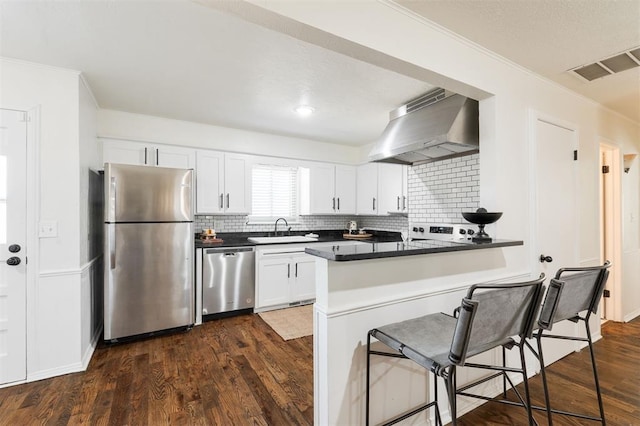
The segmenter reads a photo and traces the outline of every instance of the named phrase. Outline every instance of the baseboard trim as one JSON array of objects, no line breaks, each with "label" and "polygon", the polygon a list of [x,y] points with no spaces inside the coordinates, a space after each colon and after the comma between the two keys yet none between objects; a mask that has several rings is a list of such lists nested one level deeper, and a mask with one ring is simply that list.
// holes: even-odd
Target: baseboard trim
[{"label": "baseboard trim", "polygon": [[623,317],[623,321],[626,323],[631,321],[637,317],[640,316],[640,308],[628,314]]},{"label": "baseboard trim", "polygon": [[99,327],[97,327],[96,331],[92,337],[91,341],[84,354],[81,362],[83,367],[83,371],[86,371],[91,360],[93,354],[97,346],[99,340],[102,334],[103,324],[101,323]]},{"label": "baseboard trim", "polygon": [[68,365],[40,371],[28,374],[27,378],[27,382],[32,382],[50,378],[67,374],[79,372],[84,371],[83,365],[79,362]]}]

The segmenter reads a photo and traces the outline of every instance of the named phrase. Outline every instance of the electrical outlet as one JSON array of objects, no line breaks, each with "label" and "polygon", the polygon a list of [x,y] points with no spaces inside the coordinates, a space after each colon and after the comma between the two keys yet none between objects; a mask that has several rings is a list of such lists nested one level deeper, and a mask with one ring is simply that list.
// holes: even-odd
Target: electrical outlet
[{"label": "electrical outlet", "polygon": [[57,221],[41,221],[39,225],[39,238],[54,238],[58,236]]}]

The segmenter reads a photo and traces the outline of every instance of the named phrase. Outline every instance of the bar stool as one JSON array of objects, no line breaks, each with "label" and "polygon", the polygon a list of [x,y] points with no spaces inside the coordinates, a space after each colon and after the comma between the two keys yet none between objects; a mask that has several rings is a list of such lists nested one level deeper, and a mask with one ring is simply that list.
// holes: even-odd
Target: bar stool
[{"label": "bar stool", "polygon": [[[383,423],[391,425],[433,407],[435,411],[436,423],[442,426],[437,397],[437,380],[440,376],[445,382],[453,426],[457,424],[456,395],[461,394],[472,396],[465,392],[472,384],[457,390],[456,381],[456,368],[460,366],[487,369],[500,372],[490,378],[502,375],[508,378],[507,373],[522,373],[525,386],[524,398],[518,393],[521,403],[526,408],[530,426],[534,423],[530,403],[526,367],[524,360],[524,338],[531,337],[544,291],[543,273],[538,279],[526,282],[506,284],[481,284],[471,286],[453,316],[442,313],[433,314],[372,329],[367,334],[366,422],[369,426],[371,355],[409,359],[434,374],[435,399]],[[509,348],[518,347],[520,352],[520,368],[466,363],[467,358],[501,346]],[[371,337],[383,343],[395,352],[371,350]],[[490,379],[486,378],[473,384],[480,384]]]},{"label": "bar stool", "polygon": [[[591,314],[596,314],[609,274],[610,261],[606,261],[602,266],[575,268],[563,268],[558,270],[555,276],[551,281],[541,310],[538,322],[539,327],[534,336],[537,342],[537,352],[527,342],[527,345],[538,359],[540,363],[546,407],[542,409],[547,412],[548,423],[552,426],[552,413],[570,416],[588,420],[598,421],[605,425],[605,416],[596,365],[589,322]],[[592,416],[554,409],[551,406],[542,347],[542,338],[578,341],[588,343],[597,398],[599,407],[600,417]],[[554,324],[564,320],[569,320],[576,323],[580,321],[584,323],[587,337],[572,336],[549,334]],[[584,317],[579,314],[585,312]]]}]

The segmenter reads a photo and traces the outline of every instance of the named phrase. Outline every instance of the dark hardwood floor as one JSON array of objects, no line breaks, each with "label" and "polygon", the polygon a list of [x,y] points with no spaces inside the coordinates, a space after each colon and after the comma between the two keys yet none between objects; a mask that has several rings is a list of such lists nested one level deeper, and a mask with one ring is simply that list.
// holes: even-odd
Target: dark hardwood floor
[{"label": "dark hardwood floor", "polygon": [[[150,339],[133,343],[98,347],[87,371],[7,388],[0,390],[0,425],[63,424],[86,425],[305,425],[313,423],[312,336],[285,342],[255,314],[204,323],[189,332]],[[604,338],[595,344],[608,425],[640,425],[640,318],[628,324],[608,323],[603,329]],[[549,368],[554,404],[596,414],[598,405],[592,392],[587,350],[566,357]],[[460,425],[512,425],[527,424],[523,409],[488,403],[461,418]],[[555,415],[554,425],[598,424]],[[532,387],[535,402],[540,404],[541,388],[539,380],[533,378]],[[546,424],[543,413],[535,413],[540,425]]]},{"label": "dark hardwood floor", "polygon": [[210,321],[185,333],[174,334],[131,343],[108,346],[100,345],[96,350],[87,371],[7,388],[0,390],[0,425],[63,424],[82,425],[306,425],[313,424],[313,345],[311,336],[285,342],[256,314]]},{"label": "dark hardwood floor", "polygon": [[[640,426],[640,318],[626,324],[607,322],[602,329],[603,338],[595,343],[596,360],[602,393],[607,424],[613,426]],[[588,347],[577,353],[571,354],[547,368],[552,407],[559,409],[595,416],[599,415],[596,395],[594,390]],[[485,425],[527,425],[525,409],[518,407],[511,407],[496,403],[487,403],[462,417],[459,422],[460,426]],[[558,426],[597,425],[601,423],[565,416],[553,415],[553,424]],[[539,374],[530,380],[532,400],[534,405],[544,405],[542,386]],[[547,425],[546,414],[542,412],[534,412],[534,416],[540,425]],[[518,388],[522,392],[522,384]]]}]

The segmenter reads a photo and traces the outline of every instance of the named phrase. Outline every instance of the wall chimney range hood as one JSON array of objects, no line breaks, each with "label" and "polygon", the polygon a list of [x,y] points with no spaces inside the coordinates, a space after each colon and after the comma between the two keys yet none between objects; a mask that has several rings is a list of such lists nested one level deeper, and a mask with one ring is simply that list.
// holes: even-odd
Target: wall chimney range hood
[{"label": "wall chimney range hood", "polygon": [[370,161],[415,165],[479,152],[479,124],[478,101],[439,88],[411,101],[390,113],[390,121],[368,156]]}]

